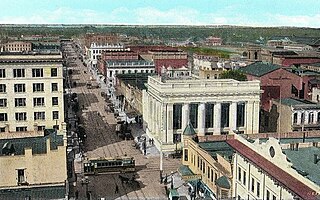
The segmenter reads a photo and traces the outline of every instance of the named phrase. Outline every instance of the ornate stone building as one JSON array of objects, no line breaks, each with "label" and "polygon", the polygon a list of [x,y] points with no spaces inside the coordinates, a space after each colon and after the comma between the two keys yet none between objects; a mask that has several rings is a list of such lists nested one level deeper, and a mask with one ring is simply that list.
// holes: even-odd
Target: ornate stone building
[{"label": "ornate stone building", "polygon": [[164,151],[173,151],[181,141],[181,134],[189,122],[190,122],[200,136],[214,134],[223,134],[244,133],[249,134],[258,132],[259,128],[260,82],[258,81],[238,81],[230,79],[211,80],[207,79],[197,79],[193,78],[180,80],[174,79],[166,79],[158,77],[149,77],[147,86],[147,90],[143,94],[143,111],[144,123],[147,133],[150,137],[155,139],[155,144]]}]

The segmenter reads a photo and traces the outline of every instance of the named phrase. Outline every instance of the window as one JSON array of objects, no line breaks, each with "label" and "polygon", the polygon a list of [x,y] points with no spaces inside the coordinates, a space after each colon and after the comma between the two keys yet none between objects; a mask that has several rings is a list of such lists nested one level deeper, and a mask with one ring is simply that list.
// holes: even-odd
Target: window
[{"label": "window", "polygon": [[276,200],[276,196],[273,195],[273,196],[272,200]]},{"label": "window", "polygon": [[51,86],[52,92],[57,91],[58,91],[58,83],[52,83]]},{"label": "window", "polygon": [[59,119],[59,111],[53,111],[52,114],[53,119],[56,120],[54,119]]},{"label": "window", "polygon": [[55,125],[54,124],[53,129],[58,130],[59,130],[59,125]]},{"label": "window", "polygon": [[0,127],[0,132],[5,132],[5,127]]},{"label": "window", "polygon": [[190,111],[189,115],[190,123],[192,124],[193,128],[197,128],[198,126],[198,104],[192,104],[188,105],[190,106]]},{"label": "window", "polygon": [[15,98],[15,107],[22,107],[26,106],[26,98]]},{"label": "window", "polygon": [[205,119],[205,127],[208,128],[212,128],[213,126],[214,109],[214,104],[208,104],[210,103],[206,104],[205,105],[205,110],[206,114]]},{"label": "window", "polygon": [[241,183],[241,169],[242,168],[238,167],[238,179]]},{"label": "window", "polygon": [[8,121],[7,113],[0,113],[0,121]]},{"label": "window", "polygon": [[5,78],[6,76],[5,69],[0,69],[0,78]]},{"label": "window", "polygon": [[19,132],[23,132],[27,131],[27,127],[25,126],[21,127],[16,127],[16,131]]},{"label": "window", "polygon": [[18,185],[20,183],[24,183],[25,181],[25,173],[24,169],[19,169],[17,170],[18,176]]},{"label": "window", "polygon": [[230,104],[228,103],[222,103],[221,106],[221,128],[228,127],[229,127],[229,110]]},{"label": "window", "polygon": [[241,102],[243,103],[238,103],[237,106],[237,127],[243,127],[245,124],[245,103]]},{"label": "window", "polygon": [[308,123],[311,124],[313,123],[314,119],[314,113],[312,112],[310,112],[308,116]]},{"label": "window", "polygon": [[45,120],[45,112],[34,112],[34,120]]},{"label": "window", "polygon": [[44,90],[44,83],[33,83],[33,92],[43,92]]},{"label": "window", "polygon": [[7,107],[7,99],[0,99],[0,107]]},{"label": "window", "polygon": [[25,84],[14,84],[14,92],[18,92],[16,93],[21,92],[25,92]]},{"label": "window", "polygon": [[207,177],[209,180],[210,176],[210,169],[208,165],[207,167]]},{"label": "window", "polygon": [[44,106],[45,105],[44,98],[45,97],[36,97],[38,98],[33,98],[33,103],[34,107],[39,106]]},{"label": "window", "polygon": [[13,69],[13,72],[14,78],[25,77],[25,69]]},{"label": "window", "polygon": [[205,173],[205,165],[206,167],[205,162],[203,162],[203,164],[202,171],[204,175]]},{"label": "window", "polygon": [[128,70],[128,73],[131,74],[131,70]]},{"label": "window", "polygon": [[38,126],[37,129],[39,131],[44,131],[45,130],[45,126]]},{"label": "window", "polygon": [[268,189],[266,192],[266,200],[270,200],[270,193]]},{"label": "window", "polygon": [[184,161],[188,161],[188,149],[185,149],[184,152]]},{"label": "window", "polygon": [[294,113],[293,118],[293,123],[296,124],[297,124],[298,113]]},{"label": "window", "polygon": [[6,85],[4,84],[0,84],[0,93],[6,93]]},{"label": "window", "polygon": [[181,129],[182,127],[182,104],[174,104],[173,107],[173,129]]},{"label": "window", "polygon": [[199,169],[200,163],[200,159],[198,155],[197,160],[197,166]]},{"label": "window", "polygon": [[255,181],[253,177],[251,180],[251,192],[254,192],[254,187]]},{"label": "window", "polygon": [[32,77],[43,77],[43,69],[42,68],[38,68],[36,69],[32,69]]},{"label": "window", "polygon": [[213,170],[211,168],[211,182],[213,182]]},{"label": "window", "polygon": [[246,185],[246,171],[243,171],[243,185]]},{"label": "window", "polygon": [[260,184],[261,183],[257,182],[257,194],[256,192],[258,199],[260,196]]},{"label": "window", "polygon": [[51,77],[57,77],[58,73],[58,72],[57,68],[51,68]]},{"label": "window", "polygon": [[27,113],[26,112],[23,112],[19,113],[15,113],[15,119],[18,121],[26,121],[27,119]]},{"label": "window", "polygon": [[58,97],[52,97],[52,105],[54,106],[58,105]]}]

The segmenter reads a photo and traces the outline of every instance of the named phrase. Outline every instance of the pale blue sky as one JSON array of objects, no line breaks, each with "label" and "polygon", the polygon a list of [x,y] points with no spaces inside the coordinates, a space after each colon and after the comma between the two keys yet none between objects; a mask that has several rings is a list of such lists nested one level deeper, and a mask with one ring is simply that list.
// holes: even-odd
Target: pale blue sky
[{"label": "pale blue sky", "polygon": [[239,25],[262,26],[288,26],[311,27],[320,28],[320,0],[0,0],[1,9],[0,18],[0,23],[11,24],[21,23],[23,24],[32,23],[39,24],[43,23],[58,24],[67,23],[65,24],[77,23],[82,24],[86,23],[109,24],[132,24],[161,25],[165,24],[172,25]]}]

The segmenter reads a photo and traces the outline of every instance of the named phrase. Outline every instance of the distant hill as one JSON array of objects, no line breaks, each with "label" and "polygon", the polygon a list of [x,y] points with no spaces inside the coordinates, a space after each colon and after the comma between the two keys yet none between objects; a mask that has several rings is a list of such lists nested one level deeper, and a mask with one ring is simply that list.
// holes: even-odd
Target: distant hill
[{"label": "distant hill", "polygon": [[18,25],[4,25],[0,25],[0,37],[27,35],[48,35],[55,36],[62,35],[66,37],[76,37],[89,32],[100,33],[118,33],[138,37],[142,39],[149,39],[156,38],[163,41],[172,40],[182,41],[187,40],[194,42],[200,41],[210,36],[222,37],[224,43],[247,42],[257,42],[264,43],[275,36],[279,37],[283,36],[308,37],[319,37],[320,33],[320,29],[312,28],[282,27],[254,27],[232,26],[183,26],[171,25],[173,26],[165,25],[166,26],[155,25],[149,26],[145,25],[108,25],[100,24],[102,25],[84,24],[60,24]]}]

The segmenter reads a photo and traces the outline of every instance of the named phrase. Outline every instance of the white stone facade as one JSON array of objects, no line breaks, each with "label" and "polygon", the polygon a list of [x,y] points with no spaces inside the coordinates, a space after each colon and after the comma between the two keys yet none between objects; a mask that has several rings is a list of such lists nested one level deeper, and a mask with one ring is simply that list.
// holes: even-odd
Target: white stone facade
[{"label": "white stone facade", "polygon": [[87,54],[89,58],[90,64],[91,62],[91,67],[92,67],[96,68],[98,57],[99,56],[101,56],[101,53],[104,51],[121,51],[125,50],[125,47],[123,45],[119,44],[115,44],[99,45],[95,43],[92,43],[89,49]]},{"label": "white stone facade", "polygon": [[[274,177],[266,172],[269,169],[262,169],[258,166],[262,163],[254,163],[248,158],[236,152],[233,159],[233,196],[237,199],[247,199],[251,200],[256,199],[272,200],[277,199],[297,199],[293,193],[287,189],[286,185],[280,182],[285,180],[277,180],[284,177]],[[267,142],[259,144],[257,139],[253,144],[241,137],[236,137],[238,141],[239,141],[259,155],[270,162],[278,168],[287,173],[302,184],[307,185],[311,189],[315,191],[319,191],[319,186],[301,175],[291,167],[292,163],[288,161],[287,156],[283,152],[278,140],[274,138],[270,138]]]},{"label": "white stone facade", "polygon": [[64,120],[63,82],[63,74],[62,57],[60,53],[59,55],[34,55],[30,56],[26,55],[8,56],[0,56],[0,134],[12,134],[15,132],[27,132],[42,131],[44,128],[49,129],[61,127]]},{"label": "white stone facade", "polygon": [[116,80],[116,75],[119,74],[125,74],[146,73],[155,73],[155,66],[153,62],[149,62],[142,60],[135,60],[131,61],[107,61],[106,64],[106,83],[108,87],[108,89],[107,94],[112,96],[112,94],[115,90]]},{"label": "white stone facade", "polygon": [[166,151],[171,151],[175,149],[175,143],[180,144],[181,134],[189,122],[193,125],[198,135],[202,136],[206,134],[224,134],[243,133],[247,134],[258,133],[259,128],[260,86],[260,81],[238,81],[229,79],[211,80],[190,79],[188,80],[168,80],[164,81],[159,77],[149,77],[147,89],[143,94],[143,115],[146,131],[150,138],[154,138],[158,147]]}]

